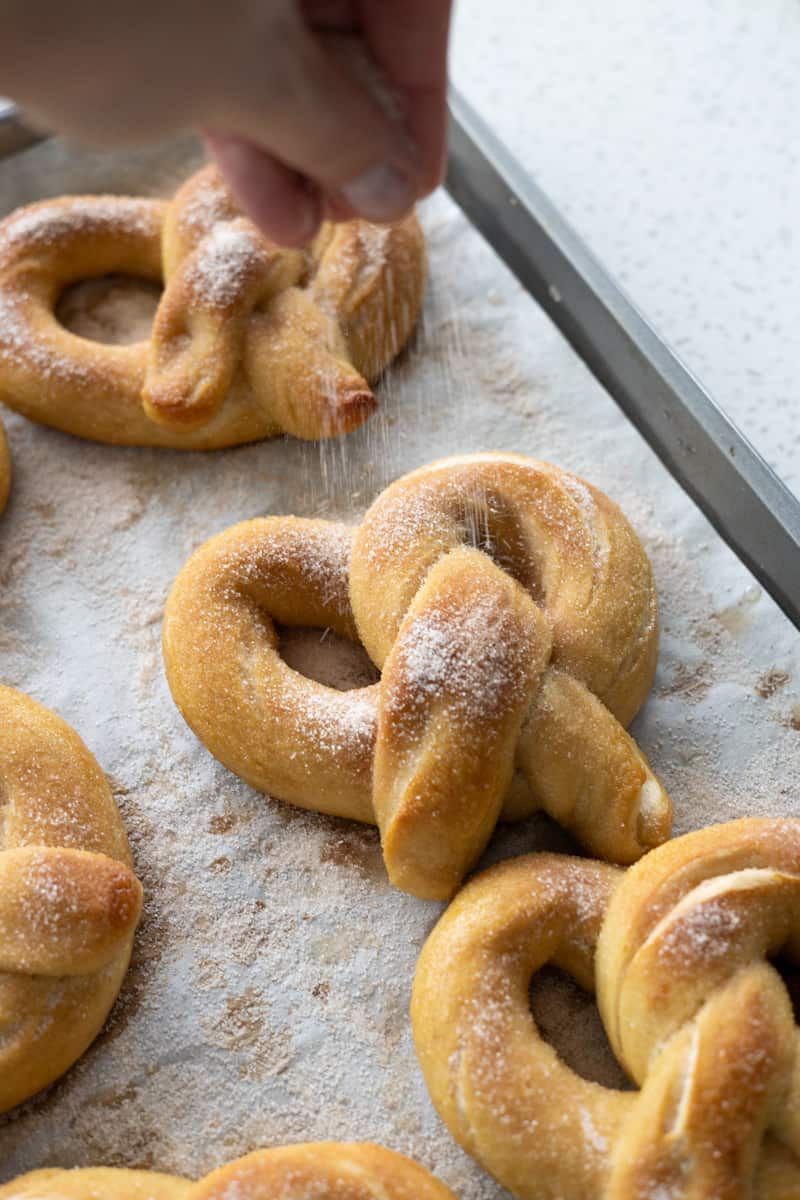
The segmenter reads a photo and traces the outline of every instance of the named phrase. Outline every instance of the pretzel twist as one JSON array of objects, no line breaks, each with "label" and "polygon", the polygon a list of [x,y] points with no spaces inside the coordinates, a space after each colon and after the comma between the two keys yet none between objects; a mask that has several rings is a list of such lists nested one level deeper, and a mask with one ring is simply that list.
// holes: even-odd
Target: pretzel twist
[{"label": "pretzel twist", "polygon": [[255,1152],[218,1169],[195,1184],[179,1178],[150,1172],[100,1168],[34,1171],[0,1188],[0,1200],[16,1200],[28,1196],[40,1200],[120,1200],[231,1200],[314,1200],[327,1196],[342,1200],[455,1200],[453,1193],[419,1165],[406,1157],[368,1143],[330,1143],[302,1144]]},{"label": "pretzel twist", "polygon": [[[669,835],[670,801],[621,723],[631,720],[650,687],[657,650],[657,609],[649,563],[639,541],[615,504],[571,474],[520,456],[488,454],[441,461],[404,477],[380,495],[356,531],[332,523],[279,517],[247,522],[219,535],[191,557],[171,590],[164,626],[165,666],[174,698],[189,724],[217,757],[254,786],[297,805],[379,824],[390,878],[418,897],[447,898],[479,855],[500,816],[518,819],[541,807],[603,857],[628,863]],[[342,694],[297,674],[281,659],[275,624],[329,627],[344,637],[359,638],[382,673],[381,684]]]},{"label": "pretzel twist", "polygon": [[[800,1193],[800,1043],[786,986],[770,959],[800,964],[800,821],[747,819],[689,834],[654,850],[624,873],[603,864],[555,855],[532,855],[506,862],[480,875],[461,892],[434,930],[419,959],[412,999],[412,1021],[419,1060],[434,1102],[457,1141],[520,1200],[653,1200],[786,1200]],[[527,1000],[530,979],[548,961],[564,969],[589,991],[596,986],[599,1008],[613,1050],[641,1091],[619,1092],[578,1077],[539,1036]]]},{"label": "pretzel twist", "polygon": [[[285,433],[304,438],[336,436],[358,427],[378,405],[370,386],[407,341],[421,308],[425,279],[425,251],[421,230],[415,216],[386,229],[357,220],[336,228],[326,225],[308,250],[284,250],[269,242],[238,210],[216,169],[209,165],[186,182],[170,203],[116,196],[71,197],[41,202],[17,211],[0,224],[0,400],[31,418],[97,441],[207,449]],[[165,284],[149,344],[101,345],[69,333],[57,320],[54,309],[65,289],[79,281],[115,272]]]},{"label": "pretzel twist", "polygon": [[97,763],[75,733],[58,717],[14,690],[0,686],[0,1113],[14,1106],[56,1079],[79,1057],[97,1035],[117,995],[128,964],[141,907],[141,887],[132,872],[126,837],[107,783]]},{"label": "pretzel twist", "polygon": [[6,506],[10,490],[12,471],[10,451],[4,428],[0,421],[0,515]]}]

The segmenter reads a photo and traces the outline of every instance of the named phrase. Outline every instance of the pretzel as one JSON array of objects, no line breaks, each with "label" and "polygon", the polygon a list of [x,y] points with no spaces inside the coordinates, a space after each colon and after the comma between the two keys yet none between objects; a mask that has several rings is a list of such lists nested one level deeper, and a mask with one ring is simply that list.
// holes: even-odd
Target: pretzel
[{"label": "pretzel", "polygon": [[[794,965],[800,964],[800,820],[745,819],[690,834],[655,849],[625,873],[601,863],[543,853],[509,860],[473,879],[453,902],[427,941],[418,964],[410,1008],[417,1052],[433,1102],[456,1140],[520,1200],[787,1200],[800,1194],[800,1042],[786,985],[770,961],[778,954]],[[641,1091],[619,1092],[581,1078],[540,1038],[528,1005],[530,978],[548,961],[564,969],[587,991],[596,987],[599,1007],[612,1049]]]},{"label": "pretzel", "polygon": [[0,686],[0,1113],[12,1108],[58,1078],[80,1057],[99,1032],[117,996],[128,964],[141,907],[141,887],[133,874],[126,836],[106,780],[94,758],[74,731],[59,718],[19,692]]},{"label": "pretzel", "polygon": [[10,453],[7,440],[2,422],[0,422],[0,514],[2,513],[7,502],[10,489],[12,470]]},{"label": "pretzel", "polygon": [[[379,825],[388,872],[394,884],[420,897],[447,899],[484,848],[499,817],[517,819],[543,808],[598,855],[627,864],[668,836],[672,814],[668,798],[621,722],[630,722],[650,687],[657,653],[657,607],[650,567],[643,548],[618,508],[597,490],[555,467],[516,455],[487,454],[442,460],[400,479],[379,496],[356,531],[330,522],[277,517],[245,522],[211,540],[191,557],[171,591],[164,624],[165,666],[173,697],[188,723],[215,756],[254,787],[299,806]],[[293,672],[281,658],[274,624],[322,626],[362,643],[383,674],[380,684],[343,694]]]},{"label": "pretzel", "polygon": [[193,1190],[192,1182],[177,1177],[151,1171],[116,1168],[88,1168],[66,1169],[51,1168],[32,1171],[0,1186],[0,1199],[5,1200],[21,1200],[24,1196],[32,1200],[188,1200]]},{"label": "pretzel", "polygon": [[304,1143],[252,1153],[211,1173],[194,1185],[183,1179],[151,1172],[116,1169],[40,1170],[31,1173],[0,1187],[0,1200],[20,1200],[27,1196],[34,1200],[153,1200],[255,1200],[322,1200],[323,1196],[338,1200],[455,1200],[454,1194],[424,1169],[406,1157],[369,1143]]},{"label": "pretzel", "polygon": [[[15,212],[0,225],[0,400],[34,420],[98,442],[210,449],[286,433],[313,439],[347,433],[363,423],[378,404],[369,386],[408,340],[421,306],[426,276],[423,235],[415,216],[388,228],[355,221],[335,227],[327,223],[308,250],[283,250],[267,240],[239,211],[214,166],[207,166],[186,182],[170,203],[120,196],[69,197],[37,203]],[[54,310],[63,291],[75,282],[118,272],[165,284],[148,344],[102,345],[74,335],[58,322]]]}]

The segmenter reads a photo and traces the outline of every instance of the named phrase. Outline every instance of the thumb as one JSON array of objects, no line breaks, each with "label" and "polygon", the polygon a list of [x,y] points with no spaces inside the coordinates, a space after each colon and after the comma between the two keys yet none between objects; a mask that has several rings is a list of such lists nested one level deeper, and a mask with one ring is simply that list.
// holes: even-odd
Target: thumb
[{"label": "thumb", "polygon": [[311,242],[321,223],[324,213],[324,205],[318,190],[300,175],[282,164],[258,146],[234,136],[206,133],[205,139],[221,173],[242,211],[275,243],[286,246],[306,246]]}]

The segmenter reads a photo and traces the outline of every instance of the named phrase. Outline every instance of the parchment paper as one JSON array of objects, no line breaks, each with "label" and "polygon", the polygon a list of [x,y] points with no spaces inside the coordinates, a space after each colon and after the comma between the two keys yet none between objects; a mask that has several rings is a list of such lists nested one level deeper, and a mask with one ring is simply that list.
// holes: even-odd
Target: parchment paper
[{"label": "parchment paper", "polygon": [[[163,677],[159,639],[164,597],[188,554],[202,541],[240,519],[267,513],[327,514],[354,519],[390,479],[439,455],[482,449],[523,451],[576,470],[610,493],[632,519],[653,559],[661,598],[663,633],[657,685],[633,729],[675,800],[677,833],[744,814],[798,814],[800,754],[797,635],[682,494],[591,376],[450,202],[440,194],[422,210],[430,245],[431,283],[422,324],[412,346],[381,384],[382,410],[361,432],[323,448],[279,440],[209,455],[93,446],[4,413],[16,464],[12,501],[0,525],[0,678],[55,709],[81,733],[108,773],[128,829],[148,901],[132,968],[107,1029],[78,1065],[49,1091],[0,1121],[0,1181],[36,1167],[98,1164],[149,1167],[195,1176],[253,1148],[308,1138],[372,1139],[414,1155],[467,1200],[489,1200],[503,1193],[453,1142],[427,1098],[412,1046],[407,1009],[416,956],[440,909],[389,889],[375,831],[297,811],[256,794],[216,763],[178,717]],[[169,192],[198,159],[195,144],[183,141],[143,155],[93,156],[50,143],[0,166],[0,213],[39,197],[73,191]],[[569,1062],[603,1081],[619,1081],[589,1000],[550,975],[536,991],[534,1010]],[[566,840],[544,819],[497,832],[486,860]]]}]

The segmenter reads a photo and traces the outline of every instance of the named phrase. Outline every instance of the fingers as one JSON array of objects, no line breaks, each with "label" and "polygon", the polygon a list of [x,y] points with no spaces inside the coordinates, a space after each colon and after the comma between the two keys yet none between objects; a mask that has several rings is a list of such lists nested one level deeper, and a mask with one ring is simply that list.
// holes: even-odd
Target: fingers
[{"label": "fingers", "polygon": [[358,0],[301,0],[301,5],[307,24],[315,30],[335,30],[341,32],[356,32],[359,26],[358,9]]},{"label": "fingers", "polygon": [[[193,123],[237,136],[237,147],[215,144],[225,172],[244,206],[276,240],[295,242],[323,209],[338,219],[356,215],[378,221],[399,219],[439,179],[444,143],[446,52],[451,0],[228,0],[225,9],[178,0],[168,5],[140,0],[135,12],[111,10],[99,0],[78,0],[41,30],[39,3],[11,0],[12,39],[0,39],[0,70],[6,87],[49,126],[102,145],[119,145],[162,136]],[[75,70],[64,72],[64,62],[75,59]],[[173,46],[183,48],[176,60]]]},{"label": "fingers", "polygon": [[[415,150],[402,121],[390,115],[371,90],[363,86],[356,71],[351,71],[327,47],[297,20],[281,33],[290,43],[275,60],[274,69],[265,75],[262,42],[253,46],[249,58],[238,66],[227,101],[231,119],[214,122],[215,132],[232,128],[245,141],[253,142],[286,167],[310,180],[324,193],[336,197],[366,219],[385,222],[402,217],[413,205],[419,192],[419,168]],[[350,44],[354,58],[364,50],[358,38],[344,39]]]},{"label": "fingers", "polygon": [[254,144],[233,136],[208,133],[205,137],[221,171],[242,209],[272,240],[281,245],[304,245],[311,241],[323,217],[323,202],[318,190],[309,184],[301,175],[285,166]]},{"label": "fingers", "polygon": [[409,96],[408,105],[407,127],[420,152],[419,197],[427,195],[436,189],[443,180],[446,166],[447,131],[447,92],[446,87],[432,91],[416,90]]},{"label": "fingers", "polygon": [[446,132],[447,59],[452,0],[358,0],[365,33],[372,54],[389,81],[406,101],[406,121],[409,132],[421,155],[421,179],[423,191],[430,191],[441,181],[444,165]]}]

